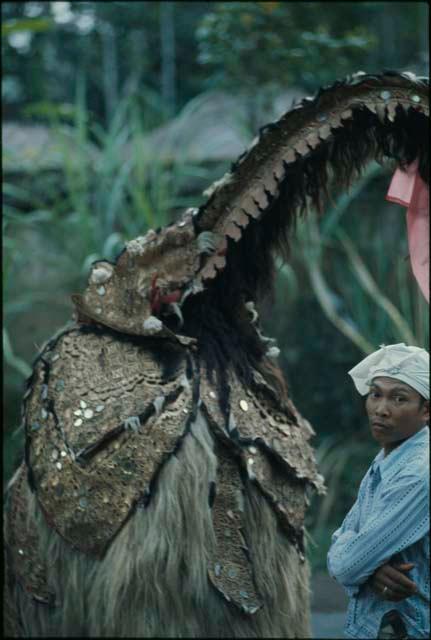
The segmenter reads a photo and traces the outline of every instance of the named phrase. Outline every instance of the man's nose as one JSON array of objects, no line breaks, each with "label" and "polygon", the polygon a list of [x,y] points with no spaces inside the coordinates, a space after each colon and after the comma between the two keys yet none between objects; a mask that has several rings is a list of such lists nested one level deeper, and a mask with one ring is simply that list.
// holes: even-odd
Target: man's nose
[{"label": "man's nose", "polygon": [[376,405],[375,410],[376,414],[379,415],[386,415],[389,413],[389,409],[387,400],[385,398],[381,398]]}]

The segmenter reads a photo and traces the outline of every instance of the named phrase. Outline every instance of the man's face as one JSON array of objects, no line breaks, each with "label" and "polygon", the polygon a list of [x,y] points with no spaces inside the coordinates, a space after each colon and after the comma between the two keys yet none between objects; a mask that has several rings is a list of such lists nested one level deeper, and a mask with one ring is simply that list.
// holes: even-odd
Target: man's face
[{"label": "man's face", "polygon": [[429,402],[421,400],[420,394],[408,385],[400,381],[386,377],[376,377],[372,382],[366,402],[366,408],[373,437],[388,453],[404,440],[412,436],[420,430],[429,420]]}]

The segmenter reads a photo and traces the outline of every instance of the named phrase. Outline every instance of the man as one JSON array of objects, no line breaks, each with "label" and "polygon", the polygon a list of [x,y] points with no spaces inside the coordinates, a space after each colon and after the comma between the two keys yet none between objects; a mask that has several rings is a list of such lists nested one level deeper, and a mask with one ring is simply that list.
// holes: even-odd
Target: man
[{"label": "man", "polygon": [[424,350],[401,343],[382,347],[362,361],[349,372],[359,393],[367,396],[366,407],[372,435],[382,448],[371,465],[361,483],[357,499],[338,530],[334,533],[327,559],[329,572],[346,590],[350,598],[345,633],[349,638],[429,638],[429,358],[429,354]]}]

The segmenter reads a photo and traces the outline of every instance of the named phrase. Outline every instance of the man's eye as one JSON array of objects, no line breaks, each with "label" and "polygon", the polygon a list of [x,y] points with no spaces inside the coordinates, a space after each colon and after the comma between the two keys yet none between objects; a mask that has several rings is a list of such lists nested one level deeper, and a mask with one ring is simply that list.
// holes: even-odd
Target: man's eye
[{"label": "man's eye", "polygon": [[397,396],[396,395],[395,400],[397,403],[401,403],[406,401],[406,398],[399,396]]}]

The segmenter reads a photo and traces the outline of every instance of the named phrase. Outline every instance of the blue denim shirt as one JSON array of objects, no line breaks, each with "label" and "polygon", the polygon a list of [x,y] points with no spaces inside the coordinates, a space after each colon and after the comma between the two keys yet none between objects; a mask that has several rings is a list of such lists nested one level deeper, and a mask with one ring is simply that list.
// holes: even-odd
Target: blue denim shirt
[{"label": "blue denim shirt", "polygon": [[327,559],[329,573],[347,590],[349,601],[345,632],[346,638],[376,638],[382,617],[388,611],[396,609],[404,620],[409,638],[428,638],[430,633],[430,620],[429,605],[416,594],[400,602],[383,601],[366,582],[377,568],[391,560],[395,563],[415,562],[415,567],[406,575],[416,583],[420,593],[429,601],[430,596],[429,519],[429,427],[426,426],[399,446],[384,458],[383,449],[378,453],[363,479],[360,486],[357,499],[338,530],[334,532]]}]

